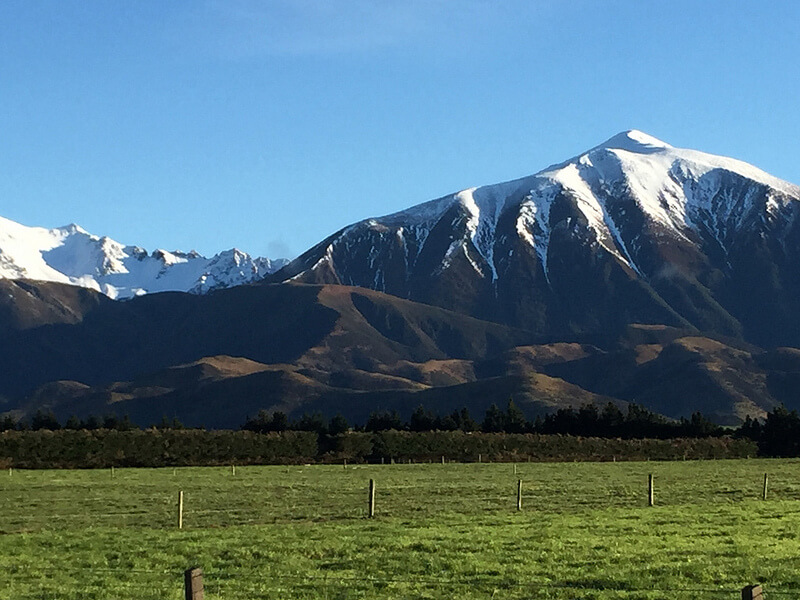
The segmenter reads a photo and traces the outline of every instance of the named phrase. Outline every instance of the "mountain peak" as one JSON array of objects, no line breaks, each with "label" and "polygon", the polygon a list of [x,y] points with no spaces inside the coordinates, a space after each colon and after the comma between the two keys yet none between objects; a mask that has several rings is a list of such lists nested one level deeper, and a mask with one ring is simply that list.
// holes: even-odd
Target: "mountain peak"
[{"label": "mountain peak", "polygon": [[63,233],[67,235],[82,234],[89,235],[88,231],[87,231],[79,225],[75,223],[70,223],[70,224],[56,228],[56,230]]},{"label": "mountain peak", "polygon": [[636,153],[650,153],[672,148],[672,146],[646,133],[635,129],[631,129],[619,133],[593,149],[620,149]]}]

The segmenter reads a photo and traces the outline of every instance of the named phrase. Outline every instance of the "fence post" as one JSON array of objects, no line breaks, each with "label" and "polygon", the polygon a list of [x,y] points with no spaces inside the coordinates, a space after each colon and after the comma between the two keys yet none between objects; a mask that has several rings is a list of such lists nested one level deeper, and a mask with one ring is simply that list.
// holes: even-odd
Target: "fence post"
[{"label": "fence post", "polygon": [[517,493],[517,511],[521,511],[522,509],[522,480],[520,479],[518,480]]},{"label": "fence post", "polygon": [[648,479],[648,506],[654,506],[654,479],[652,474],[649,474]]},{"label": "fence post", "polygon": [[443,454],[441,457],[441,464],[445,464],[445,457]]},{"label": "fence post", "polygon": [[178,496],[178,528],[182,530],[183,522],[183,513],[184,499],[184,495],[183,491],[179,491]]},{"label": "fence post", "polygon": [[374,518],[375,498],[375,484],[374,479],[370,479],[369,484],[368,512],[368,518]]},{"label": "fence post", "polygon": [[232,464],[231,467],[231,472],[232,476],[235,476],[236,474],[236,469],[235,464]]},{"label": "fence post", "polygon": [[763,591],[761,585],[750,585],[743,588],[741,594],[742,600],[763,600]]},{"label": "fence post", "polygon": [[763,500],[765,501],[767,500],[768,490],[768,474],[766,473],[764,474],[763,487]]},{"label": "fence post", "polygon": [[184,577],[185,581],[185,600],[204,600],[204,593],[202,571],[200,568],[192,568],[185,571]]}]

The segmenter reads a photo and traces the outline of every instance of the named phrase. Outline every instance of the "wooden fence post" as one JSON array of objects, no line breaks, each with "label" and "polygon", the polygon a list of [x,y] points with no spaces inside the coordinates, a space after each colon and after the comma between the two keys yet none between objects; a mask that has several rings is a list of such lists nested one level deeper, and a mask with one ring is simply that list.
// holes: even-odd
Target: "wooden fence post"
[{"label": "wooden fence post", "polygon": [[441,457],[441,464],[445,464],[445,457],[443,454]]},{"label": "wooden fence post", "polygon": [[111,467],[111,478],[113,479],[115,475],[115,470],[113,464]]},{"label": "wooden fence post", "polygon": [[478,455],[478,463],[481,463],[482,461],[482,456],[480,452]]},{"label": "wooden fence post", "polygon": [[183,491],[179,491],[178,496],[178,528],[182,530],[183,522],[183,515],[184,499],[184,495]]},{"label": "wooden fence post", "polygon": [[763,493],[762,497],[765,502],[767,500],[768,490],[768,474],[766,473],[764,474],[763,487]]},{"label": "wooden fence post", "polygon": [[184,577],[185,581],[185,600],[204,600],[204,593],[202,571],[200,568],[192,568],[185,571]]},{"label": "wooden fence post", "polygon": [[232,464],[231,467],[231,472],[232,476],[235,476],[236,474],[236,468],[234,464]]},{"label": "wooden fence post", "polygon": [[743,588],[741,594],[742,600],[763,600],[763,591],[761,585],[750,585]]},{"label": "wooden fence post", "polygon": [[649,474],[648,479],[648,506],[654,506],[654,479],[652,474]]},{"label": "wooden fence post", "polygon": [[374,479],[370,479],[369,484],[368,512],[368,518],[374,518],[375,500],[375,484]]},{"label": "wooden fence post", "polygon": [[522,509],[522,480],[520,479],[518,480],[517,493],[517,511],[521,511]]}]

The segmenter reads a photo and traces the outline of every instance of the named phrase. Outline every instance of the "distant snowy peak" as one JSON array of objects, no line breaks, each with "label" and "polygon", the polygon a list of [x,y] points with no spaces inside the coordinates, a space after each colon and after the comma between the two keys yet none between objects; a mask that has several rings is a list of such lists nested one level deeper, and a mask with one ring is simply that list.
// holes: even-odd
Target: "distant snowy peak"
[{"label": "distant snowy peak", "polygon": [[253,258],[235,248],[207,258],[193,251],[188,253],[158,249],[150,254],[141,247],[123,245],[107,237],[94,236],[75,224],[52,229],[25,226],[0,217],[0,278],[41,280],[76,285],[97,290],[112,298],[123,299],[152,292],[175,291],[199,293],[258,281],[286,264],[286,259]]}]

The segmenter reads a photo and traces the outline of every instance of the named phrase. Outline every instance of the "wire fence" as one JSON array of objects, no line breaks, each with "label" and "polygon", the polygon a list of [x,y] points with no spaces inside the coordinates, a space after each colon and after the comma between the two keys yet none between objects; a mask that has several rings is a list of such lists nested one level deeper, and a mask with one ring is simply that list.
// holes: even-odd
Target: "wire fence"
[{"label": "wire fence", "polygon": [[[354,521],[368,516],[368,481],[376,480],[376,517],[410,522],[429,520],[463,523],[476,516],[516,514],[518,481],[523,480],[522,512],[538,514],[586,513],[600,508],[647,509],[649,473],[655,473],[655,508],[706,505],[735,505],[749,501],[748,510],[800,498],[800,462],[773,463],[754,461],[731,471],[721,465],[606,464],[590,468],[584,465],[483,465],[384,466],[237,468],[235,476],[231,469],[116,469],[114,476],[100,472],[18,472],[0,481],[0,534],[79,530],[87,528],[116,529],[178,530],[177,490],[185,491],[183,527],[190,532],[226,527],[279,524],[296,521]],[[460,596],[497,599],[548,598],[621,598],[626,600],[677,597],[739,598],[742,591],[734,586],[656,588],[617,582],[555,581],[480,574],[471,577],[390,575],[357,576],[335,573],[316,575],[209,568],[205,576],[206,598],[216,600],[355,598],[450,598]],[[16,568],[6,560],[0,572],[0,598],[129,599],[184,598],[182,574],[176,571],[127,568],[48,568],[45,557],[42,566]],[[766,587],[764,597],[800,597],[800,589]],[[768,491],[763,478],[765,468],[771,469]],[[0,535],[0,557],[5,552]],[[662,511],[666,521],[670,511]]]},{"label": "wire fence", "polygon": [[[193,597],[205,600],[239,600],[258,598],[386,598],[451,598],[453,594],[463,595],[467,589],[471,598],[623,598],[629,600],[637,598],[748,598],[742,588],[699,586],[657,586],[599,585],[582,582],[562,582],[512,579],[498,577],[476,576],[462,578],[407,576],[353,576],[331,575],[314,576],[279,573],[260,574],[247,571],[216,573],[211,572],[202,575],[202,595]],[[68,599],[77,598],[164,599],[188,597],[185,573],[153,570],[84,568],[68,571],[43,568],[33,572],[3,573],[0,577],[0,585],[15,590],[14,598],[37,598]],[[763,586],[763,597],[799,597],[800,589],[782,589]],[[51,578],[55,573],[61,577],[58,581]]]},{"label": "wire fence", "polygon": [[[108,486],[108,495],[83,495],[80,487],[0,488],[0,532],[5,533],[52,528],[95,526],[169,528],[176,526],[178,515],[177,491],[184,491],[183,525],[188,528],[201,528],[259,523],[268,524],[302,520],[342,520],[364,518],[368,512],[367,494],[369,478],[353,477],[348,479],[281,485],[266,481],[259,484],[230,482],[224,486],[203,486],[191,481],[176,481],[170,486],[155,486],[117,480]],[[634,508],[648,505],[649,497],[646,477],[635,483],[610,480],[602,484],[571,482],[562,487],[518,474],[519,479],[511,478],[489,484],[467,480],[444,485],[428,481],[419,481],[414,485],[396,484],[376,473],[376,514],[386,517],[434,517],[444,514],[498,514],[513,511],[517,505],[518,481],[522,481],[521,503],[525,511],[574,512],[603,508]],[[732,489],[730,484],[715,486],[713,482],[695,482],[690,486],[685,482],[656,477],[654,495],[655,506],[677,506],[698,503],[732,503],[762,499],[762,491],[756,482]],[[800,500],[800,478],[781,487],[776,483],[770,491],[770,500]]]}]

